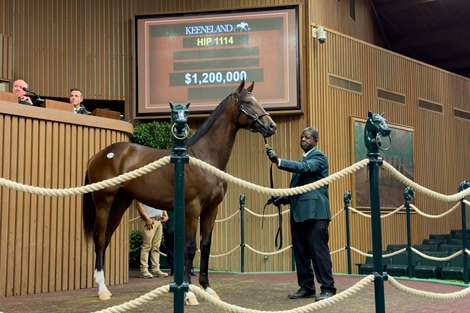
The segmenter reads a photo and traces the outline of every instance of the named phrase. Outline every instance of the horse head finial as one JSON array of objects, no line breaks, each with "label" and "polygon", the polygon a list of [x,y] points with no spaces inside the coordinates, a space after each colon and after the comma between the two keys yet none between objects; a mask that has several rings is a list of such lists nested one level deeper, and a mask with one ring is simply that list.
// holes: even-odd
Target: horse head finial
[{"label": "horse head finial", "polygon": [[379,114],[373,113],[369,111],[368,114],[368,118],[365,126],[364,133],[364,139],[366,147],[368,152],[377,153],[379,149],[382,150],[387,150],[391,147],[385,149],[381,147],[382,143],[381,142],[381,137],[390,137],[391,130],[388,126],[386,119],[383,117],[385,113]]},{"label": "horse head finial", "polygon": [[189,113],[189,109],[190,103],[188,102],[185,106],[180,104],[174,105],[170,100],[169,104],[171,109],[171,119],[173,124],[171,130],[171,132],[174,138],[180,140],[185,140],[189,133],[189,128],[187,124]]}]

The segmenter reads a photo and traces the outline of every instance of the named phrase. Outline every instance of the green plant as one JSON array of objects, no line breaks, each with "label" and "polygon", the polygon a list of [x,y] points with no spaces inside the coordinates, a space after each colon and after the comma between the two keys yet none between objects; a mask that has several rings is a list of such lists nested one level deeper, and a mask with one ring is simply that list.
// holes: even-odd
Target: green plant
[{"label": "green plant", "polygon": [[169,149],[172,147],[171,128],[172,124],[168,122],[164,121],[155,121],[147,123],[136,121],[134,124],[134,130],[133,135],[130,140],[131,142],[157,149]]},{"label": "green plant", "polygon": [[137,230],[132,230],[130,234],[130,239],[129,260],[129,266],[132,268],[139,268],[140,264],[140,255],[142,243],[143,241],[141,232]]}]

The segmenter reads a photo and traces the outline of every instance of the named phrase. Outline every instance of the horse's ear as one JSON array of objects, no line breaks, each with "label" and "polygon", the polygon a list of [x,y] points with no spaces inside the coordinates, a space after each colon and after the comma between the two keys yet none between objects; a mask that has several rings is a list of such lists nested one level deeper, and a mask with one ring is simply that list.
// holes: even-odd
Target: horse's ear
[{"label": "horse's ear", "polygon": [[186,109],[188,109],[190,105],[190,103],[189,101],[186,105]]},{"label": "horse's ear", "polygon": [[380,115],[383,117],[384,116],[384,112],[383,111]]},{"label": "horse's ear", "polygon": [[174,105],[172,101],[171,102],[170,100],[169,105],[172,110],[174,109]]},{"label": "horse's ear", "polygon": [[244,88],[245,84],[245,80],[242,80],[240,84],[235,93],[238,94],[240,94]]},{"label": "horse's ear", "polygon": [[251,85],[246,89],[251,93],[254,87],[254,83],[255,85],[254,80]]},{"label": "horse's ear", "polygon": [[368,113],[368,117],[371,118],[373,114],[372,113],[370,110]]}]

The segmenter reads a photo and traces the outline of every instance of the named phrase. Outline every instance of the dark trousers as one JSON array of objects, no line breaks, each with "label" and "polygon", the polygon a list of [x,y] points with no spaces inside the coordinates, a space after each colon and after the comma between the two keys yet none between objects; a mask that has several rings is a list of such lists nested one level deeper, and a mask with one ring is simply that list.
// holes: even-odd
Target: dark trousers
[{"label": "dark trousers", "polygon": [[316,220],[312,219],[297,223],[291,218],[291,230],[294,256],[297,270],[297,277],[300,288],[311,293],[315,293],[315,275],[320,287],[320,291],[329,291],[336,293],[332,271],[332,264],[328,245],[329,237],[328,230],[329,220]]},{"label": "dark trousers", "polygon": [[167,263],[172,274],[174,270],[174,232],[167,232],[165,226],[163,229],[164,233],[165,247],[166,247]]}]

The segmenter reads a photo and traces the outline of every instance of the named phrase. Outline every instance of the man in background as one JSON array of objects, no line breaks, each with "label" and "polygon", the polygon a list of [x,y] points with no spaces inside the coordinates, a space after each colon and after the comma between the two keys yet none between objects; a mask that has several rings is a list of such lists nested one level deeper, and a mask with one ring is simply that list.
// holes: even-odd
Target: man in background
[{"label": "man in background", "polygon": [[88,114],[92,113],[87,110],[86,109],[82,103],[83,99],[82,93],[79,89],[75,88],[70,89],[70,94],[69,99],[74,108],[74,113],[81,114]]},{"label": "man in background", "polygon": [[21,79],[17,79],[19,80],[14,81],[12,88],[12,93],[16,95],[18,98],[18,103],[24,105],[33,105],[33,103],[32,99],[28,96],[27,97],[27,92],[22,88],[28,88],[28,84],[23,80]]}]

